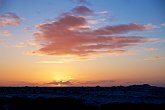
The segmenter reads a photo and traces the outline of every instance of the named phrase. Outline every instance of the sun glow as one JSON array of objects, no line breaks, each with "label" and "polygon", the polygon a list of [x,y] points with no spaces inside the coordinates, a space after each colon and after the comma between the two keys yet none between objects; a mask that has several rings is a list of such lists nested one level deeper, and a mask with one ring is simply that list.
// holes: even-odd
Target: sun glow
[{"label": "sun glow", "polygon": [[67,76],[59,74],[55,76],[54,79],[56,81],[62,81],[63,82],[72,80],[72,77],[71,76]]}]

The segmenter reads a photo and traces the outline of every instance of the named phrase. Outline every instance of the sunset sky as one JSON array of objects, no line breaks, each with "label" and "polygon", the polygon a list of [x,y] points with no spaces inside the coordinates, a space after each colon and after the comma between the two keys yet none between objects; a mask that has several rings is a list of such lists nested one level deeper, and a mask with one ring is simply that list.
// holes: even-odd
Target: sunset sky
[{"label": "sunset sky", "polygon": [[0,0],[0,86],[94,86],[98,85],[103,86],[129,85],[146,83],[159,86],[165,86],[165,0]]}]

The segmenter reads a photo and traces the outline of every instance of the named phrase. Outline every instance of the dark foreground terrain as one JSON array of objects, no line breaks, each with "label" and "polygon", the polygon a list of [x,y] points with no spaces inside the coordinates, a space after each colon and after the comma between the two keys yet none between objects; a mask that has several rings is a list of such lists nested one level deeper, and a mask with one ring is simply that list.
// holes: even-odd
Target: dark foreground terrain
[{"label": "dark foreground terrain", "polygon": [[47,98],[39,97],[34,99],[30,98],[14,97],[13,98],[7,99],[0,99],[0,110],[142,110],[140,109],[149,110],[165,110],[165,105],[163,104],[156,104],[138,103],[139,104],[131,103],[113,103],[105,104],[98,106],[97,106],[86,104],[79,100],[72,98]]},{"label": "dark foreground terrain", "polygon": [[50,87],[0,87],[0,110],[142,110],[140,109],[149,110],[165,110],[165,88],[151,86],[146,84],[144,85],[136,85],[125,87],[121,86],[113,87],[61,87],[54,87],[56,88]]}]

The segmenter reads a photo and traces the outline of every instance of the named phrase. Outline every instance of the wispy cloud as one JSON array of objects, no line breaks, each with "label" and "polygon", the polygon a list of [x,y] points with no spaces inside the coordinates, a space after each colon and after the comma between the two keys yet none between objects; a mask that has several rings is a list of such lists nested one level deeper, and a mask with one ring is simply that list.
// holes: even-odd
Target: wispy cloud
[{"label": "wispy cloud", "polygon": [[[129,47],[143,43],[152,41],[151,40],[151,39],[141,36],[125,36],[121,34],[123,34],[134,31],[145,31],[153,29],[158,27],[151,24],[139,24],[135,23],[114,25],[108,25],[103,27],[99,27],[96,29],[91,28],[92,23],[90,22],[88,18],[83,16],[84,15],[92,14],[94,11],[85,6],[78,6],[75,8],[70,12],[63,14],[53,21],[37,25],[36,27],[38,30],[34,35],[36,41],[41,48],[37,50],[32,52],[34,54],[41,54],[58,56],[65,55],[86,56],[97,54],[107,54],[115,52],[119,52],[119,50],[123,50],[122,51],[121,53],[127,51],[124,47]],[[96,22],[94,21],[94,23],[98,23]]]},{"label": "wispy cloud", "polygon": [[67,81],[53,81],[46,83],[47,85],[60,86],[98,86],[96,85],[105,86],[109,86],[114,84],[118,82],[119,81],[113,80],[102,80],[88,81],[79,81],[73,80],[69,80]]},{"label": "wispy cloud", "polygon": [[79,82],[80,85],[95,86],[99,85],[102,86],[109,86],[119,81],[113,80],[97,80],[95,81],[91,81]]},{"label": "wispy cloud", "polygon": [[33,46],[33,47],[38,45],[36,43],[34,40],[27,40],[23,42],[20,42],[12,46],[13,47],[17,48],[21,48]]},{"label": "wispy cloud", "polygon": [[44,85],[39,85],[41,84],[35,82],[21,81],[13,81],[5,80],[1,80],[0,82],[0,86],[6,86],[4,87],[8,86],[12,86],[17,87],[22,86],[20,87],[25,86],[32,86],[30,87],[35,86],[42,86]]},{"label": "wispy cloud", "polygon": [[24,28],[24,30],[29,31],[33,29],[34,27],[35,26],[32,26]]},{"label": "wispy cloud", "polygon": [[2,14],[0,16],[0,27],[9,26],[17,26],[21,24],[21,18],[14,13],[10,12]]},{"label": "wispy cloud", "polygon": [[132,84],[143,84],[143,82],[135,81],[120,80],[99,80],[85,81],[70,80],[66,80],[68,81],[53,81],[46,83],[45,84],[49,86],[90,86],[94,87],[96,86],[100,86],[104,87],[105,85],[105,87],[112,86],[117,86],[121,85],[124,86]]},{"label": "wispy cloud", "polygon": [[73,83],[70,81],[53,81],[46,84],[48,84],[48,85],[61,86],[73,86]]},{"label": "wispy cloud", "polygon": [[157,51],[159,49],[157,48],[146,48],[145,50],[150,52]]},{"label": "wispy cloud", "polygon": [[148,57],[143,60],[150,61],[156,61],[165,60],[165,56],[151,56],[153,57]]},{"label": "wispy cloud", "polygon": [[100,12],[96,12],[96,14],[104,14],[102,15],[106,14],[110,14],[109,13],[108,11],[98,11]]},{"label": "wispy cloud", "polygon": [[58,64],[63,63],[76,62],[87,60],[93,60],[94,58],[95,57],[88,58],[90,57],[86,58],[88,57],[85,58],[85,57],[80,58],[82,57],[78,57],[76,58],[59,58],[55,60],[48,60],[38,61],[37,63],[49,64],[56,63]]},{"label": "wispy cloud", "polygon": [[12,35],[13,34],[9,31],[7,30],[3,30],[1,31],[0,32],[0,36],[3,36],[8,37]]},{"label": "wispy cloud", "polygon": [[151,24],[151,23],[143,25],[145,26],[146,30],[150,30],[160,28],[159,26]]},{"label": "wispy cloud", "polygon": [[165,27],[165,23],[162,23],[161,26],[164,27]]}]

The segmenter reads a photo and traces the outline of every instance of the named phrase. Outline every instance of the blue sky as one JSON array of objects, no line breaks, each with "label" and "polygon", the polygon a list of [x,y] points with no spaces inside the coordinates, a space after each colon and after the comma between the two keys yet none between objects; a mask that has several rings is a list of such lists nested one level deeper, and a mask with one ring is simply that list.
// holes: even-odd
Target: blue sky
[{"label": "blue sky", "polygon": [[[112,24],[118,24],[135,23],[146,24],[150,23],[159,26],[163,23],[164,23],[165,16],[164,12],[165,8],[163,7],[165,3],[163,0],[146,0],[142,1],[136,0],[100,0],[90,0],[88,4],[87,4],[92,10],[99,11],[103,11],[105,10],[110,12],[110,14],[105,18],[110,18],[109,23]],[[27,0],[29,1],[21,0],[4,0],[2,5],[0,9],[0,13],[10,12],[14,12],[15,13],[22,18],[22,24],[18,29],[19,30],[22,28],[31,27],[40,23],[43,23],[49,20],[53,19],[57,17],[61,14],[70,10],[78,4],[79,3],[75,0],[60,0],[56,1],[48,0]],[[154,32],[147,32],[147,35],[159,37],[163,38],[165,34],[165,28],[161,28],[161,29],[154,30]],[[17,31],[17,29],[13,29],[14,28],[6,27],[8,28],[14,31],[14,30]],[[146,35],[145,31],[143,35]]]}]

